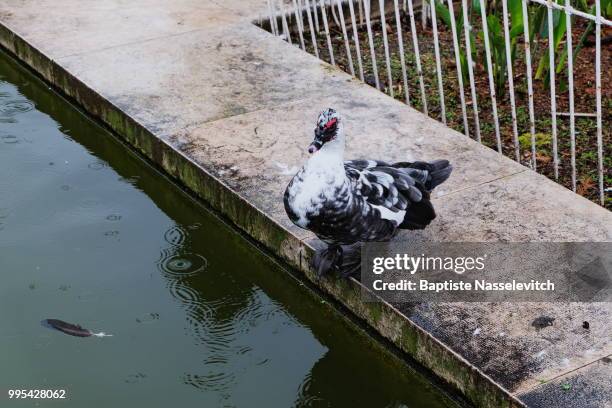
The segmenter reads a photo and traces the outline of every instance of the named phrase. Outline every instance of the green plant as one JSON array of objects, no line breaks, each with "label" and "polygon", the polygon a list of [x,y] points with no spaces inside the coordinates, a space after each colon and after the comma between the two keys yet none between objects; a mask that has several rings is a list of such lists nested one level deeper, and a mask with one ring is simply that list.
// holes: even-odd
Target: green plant
[{"label": "green plant", "polygon": [[[591,20],[583,33],[580,38],[573,52],[573,60],[574,62],[577,56],[584,46],[588,37],[594,32],[595,28],[595,22]],[[606,18],[610,18],[612,15],[612,0],[601,0],[600,4],[602,17]],[[557,64],[556,69],[556,73],[562,72],[566,67],[565,61],[566,61],[568,52],[566,47],[565,48]],[[595,4],[588,10],[582,10],[587,12],[590,14],[595,15],[596,11],[595,8]],[[584,8],[586,9],[588,5],[584,4]]]},{"label": "green plant", "polygon": [[[536,34],[542,39],[548,39],[548,29],[547,8],[539,5],[534,13],[533,24],[530,30],[530,41],[532,41]],[[553,34],[552,45],[555,51],[557,50],[561,41],[566,35],[567,28],[566,23],[566,13],[558,10],[553,10]],[[547,52],[540,59],[535,76],[536,79],[544,80],[548,86],[549,80],[548,70],[549,68],[549,57]],[[587,27],[581,36],[573,51],[573,60],[575,60],[585,44],[588,37],[594,32],[595,26],[594,22],[590,21]],[[555,72],[560,73],[567,69],[566,63],[568,52],[567,47],[564,47],[560,57],[556,63]],[[601,10],[603,18],[610,18],[612,15],[612,0],[601,0]],[[595,14],[595,4],[589,8],[586,0],[578,0],[576,3],[577,8],[590,14]],[[568,86],[563,79],[559,85],[562,90]],[[563,0],[556,0],[560,5]]]},{"label": "green plant", "polygon": [[[451,15],[449,10],[443,3],[438,0],[436,0],[435,3],[437,14],[448,28],[451,29],[451,18],[453,18],[455,24],[457,37],[456,39],[458,44],[461,44],[461,34],[463,31],[463,12],[458,12],[459,16]],[[468,75],[468,69],[467,60],[465,52],[460,45],[459,48],[459,54],[462,76],[463,81],[467,81]],[[476,56],[475,40],[474,36],[470,31],[470,39],[472,56]]]},{"label": "green plant", "polygon": [[[491,47],[491,54],[493,69],[493,74],[496,87],[496,92],[502,97],[505,92],[508,72],[507,67],[506,48],[504,32],[502,23],[503,15],[497,9],[487,15],[487,22]],[[523,33],[523,18],[521,0],[508,0],[508,7],[511,23],[511,29],[509,30],[510,52],[511,62],[514,62],[516,55],[516,46],[521,34]],[[484,31],[478,32],[479,38],[484,39]]]},{"label": "green plant", "polygon": [[[548,146],[551,144],[552,138],[550,134],[546,133],[535,133],[536,148],[543,148]],[[519,143],[522,149],[531,149],[531,133],[525,133],[518,137]]]},{"label": "green plant", "polygon": [[[494,80],[497,94],[502,98],[506,91],[508,78],[506,46],[501,7],[497,2],[488,2],[492,5],[487,11],[487,22],[491,47],[491,55]],[[538,46],[544,42],[540,40],[549,38],[547,6],[529,5],[528,10],[530,24],[528,30],[532,55],[539,55]],[[521,0],[503,0],[507,2],[510,21],[509,39],[511,64],[516,60],[517,45],[524,32],[524,21]],[[435,4],[437,14],[445,25],[450,29],[453,17],[456,30],[457,42],[461,44],[464,23],[461,9],[455,10],[454,17],[442,0],[436,0]],[[548,41],[556,52],[567,32],[566,12],[558,10],[552,10],[553,24],[553,38]],[[549,57],[548,52],[542,52],[536,70],[535,79],[544,81],[546,86],[549,82]],[[579,40],[573,52],[574,61],[585,44],[588,38],[594,32],[595,24],[591,21]],[[564,47],[555,65],[555,73],[562,73],[567,67],[567,47]],[[467,82],[468,68],[465,50],[460,46],[459,55],[463,80]],[[589,6],[588,0],[575,0],[575,7],[580,10],[595,14],[595,5]],[[602,17],[611,19],[612,13],[612,0],[601,0]],[[470,15],[472,20],[481,13],[480,0],[471,0]],[[476,41],[470,31],[471,52],[473,59],[477,60]],[[563,92],[567,87],[567,82],[565,78],[559,78],[559,89]],[[484,37],[483,31],[479,31],[478,36],[482,41]],[[560,4],[564,4],[564,0],[553,0]]]},{"label": "green plant", "polygon": [[[566,32],[566,15],[564,12],[557,10],[553,10],[553,40],[549,39],[547,8],[543,6],[540,6],[535,13],[533,28],[530,29],[532,43],[536,33],[541,40],[545,38],[549,40],[549,45],[556,51]],[[542,57],[541,57],[536,71],[535,78],[540,80],[544,79],[547,84],[548,82],[549,57],[548,53],[543,53]],[[557,0],[557,3],[561,3],[562,0]]]},{"label": "green plant", "polygon": [[[502,23],[502,14],[498,6],[490,9],[487,16],[487,20],[489,35],[491,46],[491,55],[493,67],[493,74],[496,87],[496,91],[502,98],[505,92],[508,72],[507,71],[506,51],[504,31]],[[511,21],[511,29],[509,29],[511,62],[514,62],[516,55],[516,47],[519,39],[523,32],[523,18],[521,0],[507,0],[508,8]],[[451,14],[448,8],[440,1],[436,0],[436,12],[446,26],[451,28]],[[461,34],[463,30],[463,13],[460,12],[458,17],[453,18],[457,32],[457,42],[460,43]],[[467,59],[464,51],[460,50],[459,55],[463,79],[467,81]],[[481,15],[480,0],[472,0],[470,14],[474,20],[473,14]],[[476,60],[476,43],[474,35],[470,31],[470,39],[472,56]],[[485,38],[483,31],[479,31],[478,36],[481,40]]]}]

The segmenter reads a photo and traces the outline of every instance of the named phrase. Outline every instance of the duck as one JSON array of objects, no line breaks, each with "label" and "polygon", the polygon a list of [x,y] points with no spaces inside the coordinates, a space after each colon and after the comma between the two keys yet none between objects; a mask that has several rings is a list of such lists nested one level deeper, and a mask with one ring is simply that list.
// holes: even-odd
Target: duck
[{"label": "duck", "polygon": [[287,185],[283,199],[286,213],[292,223],[315,234],[327,246],[316,252],[310,263],[319,277],[331,271],[339,272],[343,276],[354,275],[360,268],[360,261],[349,262],[347,268],[343,247],[353,247],[365,242],[390,241],[401,229],[416,230],[425,228],[437,217],[430,197],[433,189],[448,179],[452,171],[452,167],[448,160],[401,162],[390,163],[378,160],[344,160],[346,138],[343,120],[335,109],[328,108],[319,113],[314,131],[314,139],[308,147],[309,158]]}]

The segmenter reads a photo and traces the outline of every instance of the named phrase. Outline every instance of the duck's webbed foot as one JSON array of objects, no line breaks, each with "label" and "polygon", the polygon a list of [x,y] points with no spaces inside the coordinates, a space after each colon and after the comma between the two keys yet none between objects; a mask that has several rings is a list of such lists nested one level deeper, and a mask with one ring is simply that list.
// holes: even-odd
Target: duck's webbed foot
[{"label": "duck's webbed foot", "polygon": [[343,255],[342,264],[339,269],[340,273],[340,276],[344,278],[353,277],[360,280],[361,264],[361,245],[359,243],[344,247],[343,248]]},{"label": "duck's webbed foot", "polygon": [[354,277],[359,279],[361,268],[361,247],[358,243],[349,246],[343,247],[337,244],[332,244],[326,248],[316,252],[312,260],[312,266],[317,271],[317,275],[320,277],[331,272],[337,274],[343,278]]},{"label": "duck's webbed foot", "polygon": [[312,266],[317,271],[317,275],[320,277],[332,271],[338,272],[342,266],[343,260],[343,251],[341,245],[331,244],[327,248],[317,251],[312,259]]}]

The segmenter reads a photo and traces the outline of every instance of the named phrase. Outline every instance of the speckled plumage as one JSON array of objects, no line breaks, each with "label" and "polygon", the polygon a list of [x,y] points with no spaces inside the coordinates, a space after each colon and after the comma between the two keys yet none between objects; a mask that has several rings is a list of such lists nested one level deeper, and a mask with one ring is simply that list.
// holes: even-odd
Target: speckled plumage
[{"label": "speckled plumage", "polygon": [[297,225],[313,232],[322,240],[332,245],[345,245],[366,241],[385,241],[391,239],[398,229],[421,229],[428,225],[436,216],[430,201],[430,191],[448,178],[452,170],[448,161],[387,163],[373,160],[361,160],[343,161],[345,139],[342,121],[334,109],[328,109],[319,116],[315,130],[315,139],[309,149],[312,155],[308,161],[289,183],[284,196],[285,209],[290,219]]},{"label": "speckled plumage", "polygon": [[[345,178],[341,183],[327,183],[319,193],[310,197],[310,206],[297,209],[293,206],[295,186],[305,182],[304,168],[297,173],[286,190],[284,200],[287,213],[292,221],[301,227],[312,231],[322,240],[329,243],[350,244],[361,241],[384,241],[392,238],[398,228],[419,229],[423,228],[435,218],[435,213],[429,201],[429,192],[427,184],[430,173],[421,167],[427,167],[428,163],[400,163],[390,164],[378,161],[357,160],[344,162]],[[412,211],[421,213],[416,220],[405,216]],[[447,164],[443,162],[436,162],[438,166]]]}]

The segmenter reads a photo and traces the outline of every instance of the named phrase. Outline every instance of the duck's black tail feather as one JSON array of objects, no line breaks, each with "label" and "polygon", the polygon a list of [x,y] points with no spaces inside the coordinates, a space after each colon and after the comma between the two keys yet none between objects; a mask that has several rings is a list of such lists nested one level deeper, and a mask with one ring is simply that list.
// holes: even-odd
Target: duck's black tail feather
[{"label": "duck's black tail feather", "polygon": [[403,222],[399,226],[399,228],[412,230],[423,229],[430,224],[432,220],[437,217],[432,204],[429,199],[429,193],[423,193],[422,201],[411,204],[404,218]]},{"label": "duck's black tail feather", "polygon": [[423,229],[437,217],[430,199],[430,192],[436,187],[448,179],[452,171],[452,167],[448,160],[436,160],[431,162],[415,161],[417,162],[400,162],[393,165],[395,167],[412,168],[420,170],[424,170],[428,173],[423,173],[423,179],[419,181],[423,195],[421,201],[411,203],[411,204],[402,223],[398,228],[415,230],[416,229]]},{"label": "duck's black tail feather", "polygon": [[438,160],[428,163],[432,168],[429,172],[430,176],[426,185],[429,191],[433,190],[437,186],[441,184],[448,179],[453,169],[451,165],[448,160]]},{"label": "duck's black tail feather", "polygon": [[430,162],[417,161],[415,162],[400,162],[393,165],[395,167],[413,168],[421,170],[425,170],[429,173],[426,182],[425,180],[424,186],[427,191],[431,191],[436,187],[448,179],[453,169],[448,160],[441,159]]}]

